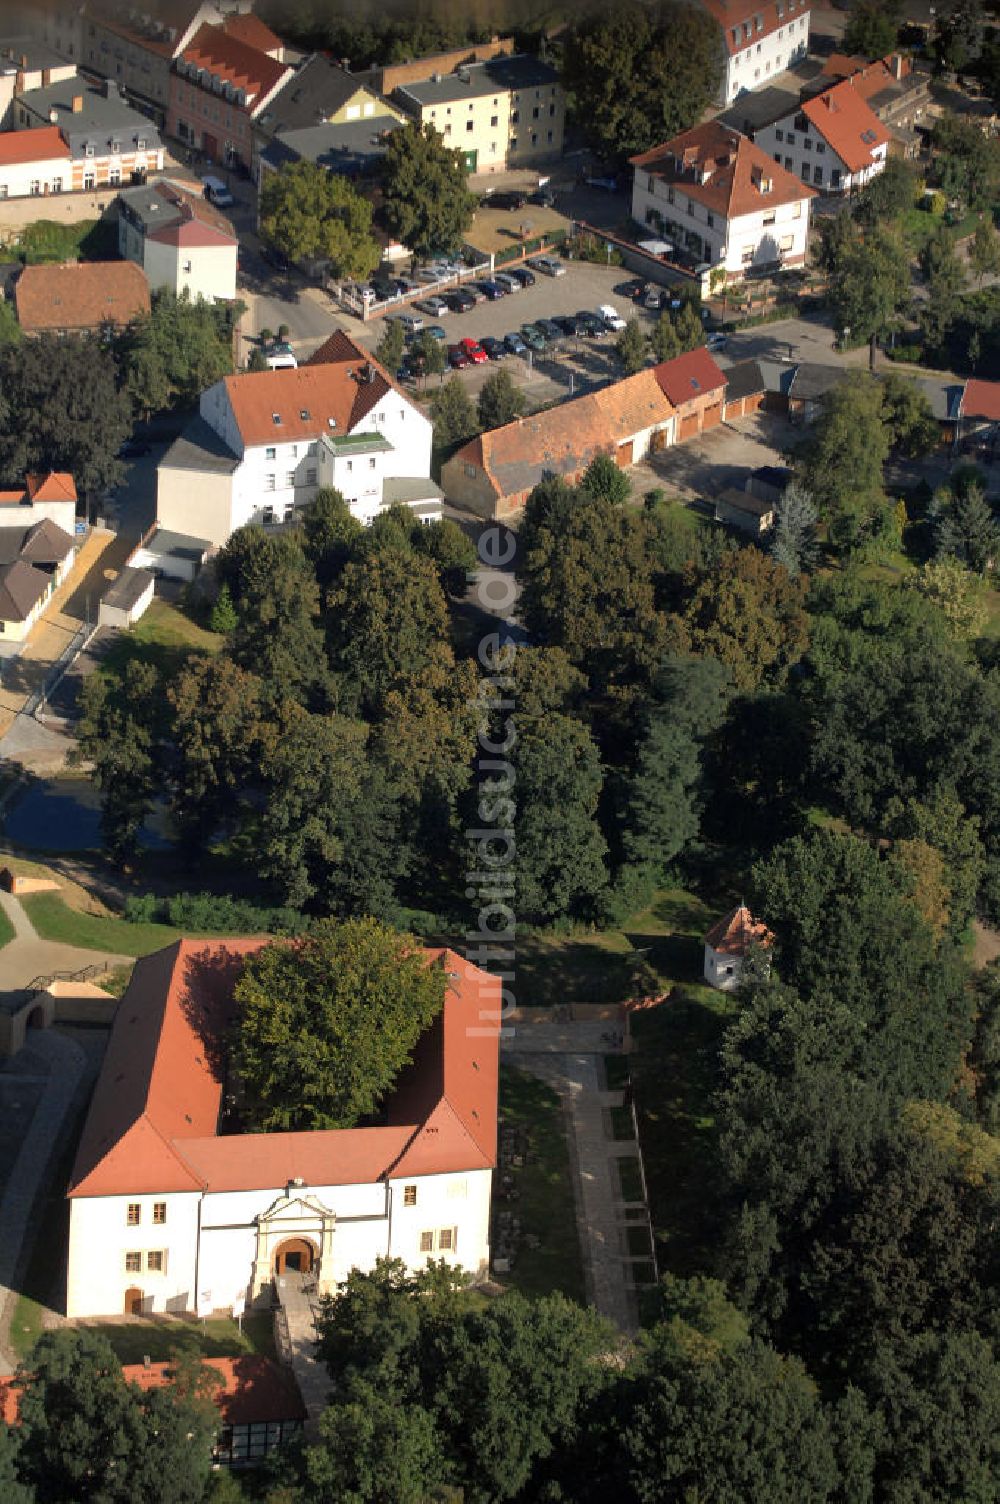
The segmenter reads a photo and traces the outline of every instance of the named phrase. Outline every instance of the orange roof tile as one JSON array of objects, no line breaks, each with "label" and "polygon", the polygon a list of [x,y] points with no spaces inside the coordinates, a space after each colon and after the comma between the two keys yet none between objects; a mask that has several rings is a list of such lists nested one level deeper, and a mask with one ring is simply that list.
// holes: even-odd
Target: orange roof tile
[{"label": "orange roof tile", "polygon": [[[240,433],[246,446],[295,441],[328,432],[342,435],[351,432],[391,387],[373,363],[364,362],[310,364],[294,369],[245,373],[225,378],[226,391]],[[370,367],[372,380],[357,379],[367,363]]]},{"label": "orange roof tile", "polygon": [[746,905],[741,903],[715,924],[704,937],[704,943],[717,952],[728,955],[745,956],[753,944],[768,948],[774,943],[773,933],[761,922],[755,921]]},{"label": "orange roof tile", "polygon": [[250,13],[235,13],[227,16],[222,24],[226,34],[261,52],[268,53],[280,50],[283,45],[282,40],[258,17]]},{"label": "orange roof tile", "polygon": [[[200,1360],[222,1378],[222,1387],[211,1392],[224,1424],[231,1425],[305,1419],[305,1407],[291,1371],[258,1354],[242,1354],[236,1357],[204,1358]],[[148,1364],[127,1364],[122,1367],[123,1378],[145,1392],[164,1387],[170,1383],[176,1366],[168,1361]],[[0,1416],[9,1426],[20,1422],[20,1389],[15,1377],[0,1377]]]},{"label": "orange roof tile", "polygon": [[150,292],[145,273],[131,261],[108,261],[26,266],[15,283],[15,299],[18,319],[23,329],[30,333],[62,329],[79,330],[96,329],[107,323],[123,326],[150,312]]},{"label": "orange roof tile", "polygon": [[844,80],[802,104],[802,112],[852,174],[872,165],[874,151],[880,146],[886,146],[892,137],[890,133],[853,86],[853,80]]},{"label": "orange roof tile", "polygon": [[58,126],[48,125],[34,129],[0,131],[0,167],[25,164],[35,161],[63,159],[70,160],[69,147]]},{"label": "orange roof tile", "polygon": [[651,373],[671,403],[678,408],[695,398],[725,386],[726,377],[705,347],[700,347],[657,365]]},{"label": "orange roof tile", "polygon": [[263,103],[290,70],[283,64],[219,26],[203,25],[180,55],[184,62],[219,78],[246,93],[249,111]]},{"label": "orange roof tile", "polygon": [[33,501],[43,502],[50,501],[68,501],[77,502],[78,496],[73,476],[68,473],[51,471],[46,474],[27,474],[26,479],[26,490],[28,498]]},{"label": "orange roof tile", "polygon": [[1000,382],[973,378],[967,380],[961,401],[961,417],[981,418],[1000,423]]},{"label": "orange roof tile", "polygon": [[420,1173],[489,1167],[495,1160],[500,982],[449,951],[427,950],[428,964],[442,964],[449,975],[444,1008],[421,1041],[387,1105],[388,1127],[313,1132],[219,1134],[223,1043],[232,1016],[233,990],[245,957],[269,941],[257,938],[207,942],[183,940],[139,961],[118,1011],[71,1175],[70,1196],[98,1196],[160,1191],[231,1191],[278,1187],[297,1177],[313,1184],[369,1184],[416,1162],[439,1166]]},{"label": "orange roof tile", "polygon": [[805,200],[815,196],[816,190],[799,179],[741,133],[716,119],[688,130],[658,146],[629,159],[632,165],[670,185],[676,185],[685,195],[728,220],[756,213],[777,205]]}]

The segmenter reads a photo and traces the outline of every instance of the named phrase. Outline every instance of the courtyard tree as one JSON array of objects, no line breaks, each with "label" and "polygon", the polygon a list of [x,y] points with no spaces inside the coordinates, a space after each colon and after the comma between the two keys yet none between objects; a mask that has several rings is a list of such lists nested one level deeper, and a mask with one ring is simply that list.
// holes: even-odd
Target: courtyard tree
[{"label": "courtyard tree", "polygon": [[884,503],[883,467],[889,451],[889,432],[883,417],[883,388],[866,373],[853,373],[822,397],[820,414],[800,448],[797,467],[799,478],[814,500],[835,542],[852,545]]},{"label": "courtyard tree", "polygon": [[475,407],[465,386],[456,374],[434,392],[430,400],[430,411],[434,426],[434,446],[439,453],[444,455],[465,443],[480,431]]},{"label": "courtyard tree", "polygon": [[477,199],[467,188],[465,162],[461,151],[446,146],[440,133],[432,126],[412,122],[391,134],[379,169],[386,225],[399,241],[408,246],[419,259],[440,252],[451,252],[459,247],[473,219]]},{"label": "courtyard tree", "polygon": [[296,942],[269,944],[249,957],[234,991],[239,1010],[233,1045],[242,1087],[242,1109],[248,1122],[262,1131],[309,1130],[351,1127],[378,1107],[410,1059],[416,1042],[444,1005],[446,978],[443,968],[429,964],[412,940],[370,918],[344,921],[321,920],[308,936]]},{"label": "courtyard tree", "polygon": [[591,495],[601,498],[613,505],[622,505],[628,500],[631,493],[631,485],[628,475],[609,455],[599,454],[590,462],[580,482],[581,488]]},{"label": "courtyard tree", "polygon": [[882,59],[895,47],[902,16],[902,7],[898,0],[853,0],[843,39],[844,50],[851,55],[859,55],[869,60]]},{"label": "courtyard tree", "polygon": [[986,276],[1000,276],[1000,237],[988,216],[984,215],[978,222],[969,251],[969,260],[972,271],[981,284]]},{"label": "courtyard tree", "polygon": [[933,349],[941,349],[959,311],[961,295],[965,285],[965,269],[957,254],[952,237],[945,226],[941,225],[921,252],[921,267],[928,290],[928,298],[920,312],[920,322],[926,340]]},{"label": "courtyard tree", "polygon": [[200,298],[192,301],[186,289],[180,296],[164,288],[154,293],[150,317],[137,322],[122,338],[121,359],[125,386],[137,407],[148,414],[179,404],[195,404],[202,391],[233,370],[233,324],[228,306],[209,303]]},{"label": "courtyard tree", "polygon": [[830,276],[830,297],[837,330],[842,333],[848,331],[851,344],[858,344],[897,329],[911,296],[909,258],[901,239],[890,229],[878,226],[862,240],[849,246],[839,255]]},{"label": "courtyard tree", "polygon": [[630,319],[615,343],[615,352],[623,367],[626,375],[632,375],[643,369],[649,358],[649,342],[636,319]]},{"label": "courtyard tree", "polygon": [[448,365],[444,342],[436,337],[429,329],[423,329],[418,334],[412,346],[413,352],[422,363],[422,378],[442,375]]},{"label": "courtyard tree", "polygon": [[394,376],[400,364],[405,346],[404,330],[398,319],[392,318],[384,321],[381,335],[374,351],[376,359]]},{"label": "courtyard tree", "polygon": [[790,578],[783,565],[754,549],[748,548],[724,555],[717,571],[706,571],[683,612],[693,651],[714,657],[727,668],[735,688],[745,693],[758,689],[763,682],[780,683],[789,668],[801,658],[808,641],[808,619],[804,609],[805,583]]},{"label": "courtyard tree", "polygon": [[284,164],[277,172],[267,172],[260,191],[260,228],[263,235],[295,261],[328,260],[334,278],[366,279],[380,262],[381,250],[372,232],[372,202],[349,181],[308,160]]},{"label": "courtyard tree", "polygon": [[794,579],[803,573],[809,573],[819,561],[820,548],[817,536],[818,511],[810,493],[800,481],[793,479],[786,487],[775,509],[775,523],[770,543],[772,558],[784,567],[790,578]]},{"label": "courtyard tree", "polygon": [[526,400],[523,392],[517,386],[508,372],[501,368],[491,373],[481,388],[477,404],[477,415],[480,428],[487,431],[509,424],[526,411]]},{"label": "courtyard tree", "polygon": [[102,795],[101,832],[106,849],[120,861],[132,859],[137,851],[140,831],[162,786],[162,745],[164,713],[163,684],[157,670],[150,664],[134,658],[126,663],[120,674],[99,672],[86,677],[82,685],[75,760],[88,760],[92,766],[92,775]]}]

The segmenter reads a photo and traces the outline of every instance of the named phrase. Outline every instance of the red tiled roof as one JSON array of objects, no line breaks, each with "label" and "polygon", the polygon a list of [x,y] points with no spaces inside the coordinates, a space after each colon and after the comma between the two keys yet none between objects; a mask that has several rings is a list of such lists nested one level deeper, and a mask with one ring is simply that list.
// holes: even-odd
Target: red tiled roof
[{"label": "red tiled roof", "polygon": [[201,195],[189,191],[173,181],[159,181],[153,190],[159,199],[163,201],[166,212],[163,225],[146,231],[147,238],[162,243],[191,245],[238,244],[238,237],[231,223]]},{"label": "red tiled roof", "polygon": [[280,50],[283,45],[282,40],[259,18],[251,13],[240,14],[236,13],[227,16],[222,24],[226,34],[261,52],[267,53]]},{"label": "red tiled roof", "polygon": [[147,239],[152,242],[180,247],[234,246],[238,245],[238,237],[233,233],[225,233],[192,218],[179,221],[172,225],[162,226],[147,234]]},{"label": "red tiled roof", "polygon": [[78,497],[73,476],[68,473],[51,471],[46,474],[27,474],[26,479],[26,490],[28,498],[33,501],[43,502],[50,501],[68,501],[77,502]]},{"label": "red tiled roof", "polygon": [[48,125],[35,129],[0,131],[0,167],[26,164],[35,161],[70,159],[69,147],[58,126]]},{"label": "red tiled roof", "polygon": [[662,144],[630,159],[632,166],[677,187],[690,198],[728,219],[760,212],[774,206],[810,199],[817,191],[793,175],[747,137],[716,119],[688,130]]},{"label": "red tiled roof", "polygon": [[725,386],[727,378],[707,350],[703,346],[673,359],[659,364],[653,370],[653,375],[667,397],[678,408],[695,398]]},{"label": "red tiled roof", "polygon": [[313,1184],[370,1184],[390,1174],[401,1162],[413,1174],[405,1155],[412,1140],[415,1155],[446,1170],[486,1168],[495,1160],[498,1021],[500,982],[448,951],[425,951],[429,964],[443,964],[449,979],[442,1013],[427,1032],[387,1106],[389,1127],[315,1132],[217,1134],[222,1090],[220,1045],[232,1016],[232,993],[244,959],[269,941],[258,938],[207,942],[184,940],[139,961],[120,1005],[71,1176],[70,1196],[96,1196],[158,1191],[236,1191],[283,1186],[298,1176]]},{"label": "red tiled roof", "polygon": [[[786,0],[779,6],[778,0],[767,0],[763,3],[756,3],[752,0],[701,0],[702,5],[723,29],[727,51],[732,55],[750,47],[779,29],[788,27],[811,8],[807,0]],[[743,38],[742,28],[744,21],[750,24],[750,39]],[[755,30],[754,21],[757,16],[761,17],[763,24],[760,30]],[[739,29],[739,41],[735,40],[733,34],[734,28]]]},{"label": "red tiled roof", "polygon": [[26,266],[15,284],[15,299],[18,319],[25,332],[66,329],[75,330],[96,329],[106,323],[123,326],[150,312],[150,292],[145,273],[131,261],[108,261]]},{"label": "red tiled roof", "polygon": [[290,70],[264,52],[232,35],[220,26],[202,25],[181,55],[185,63],[204,70],[246,93],[248,110],[264,101]]},{"label": "red tiled roof", "polygon": [[753,943],[768,948],[773,944],[774,935],[762,922],[755,921],[746,905],[740,904],[715,924],[704,937],[704,943],[718,953],[745,957]]},{"label": "red tiled roof", "polygon": [[[234,1425],[305,1419],[305,1407],[291,1371],[258,1354],[243,1354],[237,1357],[201,1359],[222,1379],[222,1386],[211,1391],[223,1424]],[[145,1392],[164,1387],[170,1382],[176,1366],[172,1362],[128,1364],[122,1367],[123,1377]],[[10,1425],[18,1424],[20,1419],[20,1389],[13,1376],[0,1379],[0,1417]]]},{"label": "red tiled roof", "polygon": [[961,402],[961,417],[981,418],[1000,423],[1000,382],[971,378],[966,383]]},{"label": "red tiled roof", "polygon": [[853,80],[845,80],[802,104],[801,111],[851,172],[858,172],[871,165],[875,148],[888,145],[891,135],[853,85]]},{"label": "red tiled roof", "polygon": [[867,63],[863,57],[836,53],[825,60],[822,77],[837,81],[848,79],[855,90],[864,100],[869,101],[876,94],[898,82],[893,64],[897,57],[900,65],[901,78],[906,79],[912,72],[912,59],[901,55],[892,55]]},{"label": "red tiled roof", "polygon": [[[244,444],[250,446],[315,438],[324,433],[343,435],[350,433],[390,390],[390,385],[372,362],[308,364],[299,368],[246,373],[225,378],[227,394]],[[357,379],[367,363],[371,369],[371,380]]]}]

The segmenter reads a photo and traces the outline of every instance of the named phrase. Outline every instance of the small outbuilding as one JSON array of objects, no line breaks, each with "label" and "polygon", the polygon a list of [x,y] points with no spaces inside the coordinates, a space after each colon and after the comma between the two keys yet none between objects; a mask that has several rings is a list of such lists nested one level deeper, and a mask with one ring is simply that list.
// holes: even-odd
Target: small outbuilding
[{"label": "small outbuilding", "polygon": [[155,583],[154,575],[147,569],[126,567],[113,583],[101,601],[99,608],[99,625],[120,628],[129,628],[143,615],[153,598]]},{"label": "small outbuilding", "polygon": [[741,902],[711,928],[704,938],[704,977],[707,983],[718,990],[733,990],[739,985],[745,960],[752,948],[768,950],[773,945],[774,935],[762,922],[755,920],[747,906]]}]

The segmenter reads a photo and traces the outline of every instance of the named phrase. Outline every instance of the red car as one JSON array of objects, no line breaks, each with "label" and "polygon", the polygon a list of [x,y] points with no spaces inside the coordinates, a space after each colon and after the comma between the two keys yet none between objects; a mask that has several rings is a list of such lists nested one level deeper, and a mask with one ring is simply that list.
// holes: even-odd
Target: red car
[{"label": "red car", "polygon": [[464,349],[459,345],[452,345],[448,347],[448,360],[452,368],[457,370],[467,368],[471,363],[468,355]]},{"label": "red car", "polygon": [[466,337],[460,341],[460,347],[471,363],[476,364],[486,363],[488,359],[487,353],[478,342],[470,337]]}]

